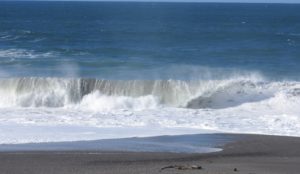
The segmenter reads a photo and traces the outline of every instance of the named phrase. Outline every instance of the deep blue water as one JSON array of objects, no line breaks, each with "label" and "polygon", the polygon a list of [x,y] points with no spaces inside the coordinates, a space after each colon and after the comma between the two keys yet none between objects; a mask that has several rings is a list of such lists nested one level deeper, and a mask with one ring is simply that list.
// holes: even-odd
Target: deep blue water
[{"label": "deep blue water", "polygon": [[0,77],[47,76],[55,77],[70,76],[123,79],[196,78],[206,73],[212,76],[225,76],[229,73],[244,72],[256,72],[272,79],[300,79],[300,5],[292,4],[288,5],[280,4],[229,4],[207,3],[168,3],[100,2],[0,2]]}]

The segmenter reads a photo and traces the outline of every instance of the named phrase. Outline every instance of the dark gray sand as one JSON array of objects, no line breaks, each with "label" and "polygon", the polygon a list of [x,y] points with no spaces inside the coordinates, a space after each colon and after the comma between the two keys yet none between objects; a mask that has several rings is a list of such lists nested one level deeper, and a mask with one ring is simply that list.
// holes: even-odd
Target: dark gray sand
[{"label": "dark gray sand", "polygon": [[259,135],[229,135],[237,138],[236,141],[228,143],[222,147],[225,149],[221,152],[217,152],[205,154],[167,153],[162,153],[156,152],[152,153],[138,152],[107,152],[93,151],[89,152],[81,151],[74,151],[22,152],[0,152],[0,173],[3,174],[113,174],[122,173],[126,174],[167,173],[177,174],[185,173],[190,174],[194,173],[201,174],[232,174],[236,173],[243,174],[300,174],[300,138],[292,137],[267,136]]}]

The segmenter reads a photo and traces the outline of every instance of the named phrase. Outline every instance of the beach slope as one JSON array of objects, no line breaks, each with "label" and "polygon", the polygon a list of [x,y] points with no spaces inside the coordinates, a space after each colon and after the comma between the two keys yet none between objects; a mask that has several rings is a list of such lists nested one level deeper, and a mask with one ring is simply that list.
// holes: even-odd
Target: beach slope
[{"label": "beach slope", "polygon": [[0,152],[0,170],[2,174],[72,174],[113,174],[120,173],[124,174],[173,173],[192,173],[223,174],[237,173],[244,174],[253,174],[257,173],[262,174],[294,174],[298,174],[300,170],[300,138],[294,137],[266,136],[264,135],[229,135],[236,137],[237,141],[229,143],[223,146],[224,151],[204,154],[171,153],[129,152],[90,151],[42,151],[10,152]]}]

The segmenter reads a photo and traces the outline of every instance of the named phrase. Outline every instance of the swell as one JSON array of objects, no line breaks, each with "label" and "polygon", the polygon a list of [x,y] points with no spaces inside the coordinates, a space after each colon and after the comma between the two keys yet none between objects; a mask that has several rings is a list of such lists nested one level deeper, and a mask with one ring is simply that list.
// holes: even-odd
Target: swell
[{"label": "swell", "polygon": [[141,109],[154,108],[159,106],[174,107],[183,107],[195,109],[207,108],[218,109],[237,106],[246,103],[257,102],[271,98],[282,92],[287,97],[300,97],[300,82],[278,82],[258,81],[254,79],[240,78],[236,78],[221,80],[195,80],[191,81],[173,80],[110,80],[96,79],[74,78],[11,78],[0,80],[0,107],[57,107],[80,106],[97,110],[97,108],[112,109],[132,109],[137,108]]}]

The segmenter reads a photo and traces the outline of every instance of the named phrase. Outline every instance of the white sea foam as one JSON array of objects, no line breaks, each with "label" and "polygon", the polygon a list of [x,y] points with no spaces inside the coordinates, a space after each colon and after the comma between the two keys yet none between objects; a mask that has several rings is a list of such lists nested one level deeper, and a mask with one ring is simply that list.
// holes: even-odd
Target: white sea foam
[{"label": "white sea foam", "polygon": [[77,104],[83,102],[92,97],[94,101],[106,97],[106,100],[110,100],[110,97],[122,99],[125,102],[137,100],[143,98],[155,98],[157,105],[173,107],[205,108],[228,107],[232,105],[238,105],[247,102],[262,100],[269,97],[274,93],[272,83],[264,83],[260,82],[256,79],[248,78],[236,78],[220,80],[195,80],[191,81],[171,80],[129,80],[125,81],[121,80],[107,80],[63,78],[18,78],[4,79],[0,80],[0,94],[5,101],[0,102],[0,107],[18,106],[23,107],[63,107]]},{"label": "white sea foam", "polygon": [[[0,124],[13,124],[21,126],[68,127],[78,126],[96,129],[98,131],[105,129],[121,128],[125,131],[135,129],[144,130],[139,132],[120,133],[119,137],[134,136],[147,136],[150,129],[160,130],[150,135],[169,134],[171,129],[182,129],[181,133],[197,133],[207,131],[246,133],[255,133],[300,136],[300,82],[294,81],[266,81],[261,78],[247,77],[235,77],[221,80],[209,80],[187,81],[172,80],[138,81],[122,81],[87,79],[38,78],[27,78],[5,79],[0,80]],[[48,137],[49,131],[46,138],[39,134],[31,133],[27,141],[57,141],[57,139]],[[9,134],[5,134],[6,128],[1,136],[4,142],[16,142],[17,140],[12,140]],[[110,136],[98,134],[95,136],[88,136],[81,139],[108,138]],[[60,137],[59,140],[78,140],[75,135]],[[115,139],[118,135],[111,135]],[[23,138],[21,142],[27,142]]]},{"label": "white sea foam", "polygon": [[136,97],[136,98],[124,96],[112,96],[102,95],[97,91],[83,97],[83,98],[78,107],[85,110],[88,110],[96,112],[99,111],[103,111],[107,112],[115,110],[138,110],[153,109],[157,109],[159,105],[159,103],[155,97],[151,95],[147,96]]},{"label": "white sea foam", "polygon": [[31,58],[29,59],[38,58],[42,58],[55,56],[55,54],[54,52],[50,52],[42,53],[31,50],[21,49],[3,49],[1,50],[0,51],[0,58],[9,58],[13,59],[18,58]]},{"label": "white sea foam", "polygon": [[0,33],[0,41],[11,41],[16,40],[22,37],[20,36],[19,36],[8,34]]}]

